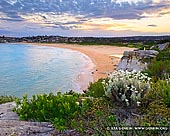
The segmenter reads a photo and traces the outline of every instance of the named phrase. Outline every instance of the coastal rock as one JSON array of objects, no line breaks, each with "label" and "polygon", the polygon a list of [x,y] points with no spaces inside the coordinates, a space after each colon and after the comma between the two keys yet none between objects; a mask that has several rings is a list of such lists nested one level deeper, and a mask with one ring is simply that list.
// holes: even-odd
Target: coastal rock
[{"label": "coastal rock", "polygon": [[0,132],[1,132],[0,136],[11,135],[24,136],[22,135],[27,136],[51,136],[55,134],[54,128],[52,127],[50,123],[42,122],[43,123],[37,122],[29,122],[25,121],[11,120],[0,120]]},{"label": "coastal rock", "polygon": [[12,112],[12,109],[17,105],[13,102],[11,102],[9,103],[1,104],[0,107],[0,121],[3,120],[19,120],[19,119],[18,115],[14,112]]},{"label": "coastal rock", "polygon": [[170,48],[170,43],[166,43],[162,44],[158,44],[157,46],[159,50],[164,50],[168,48]]},{"label": "coastal rock", "polygon": [[13,102],[9,102],[11,103],[1,104],[0,107],[0,136],[7,136],[11,135],[22,136],[51,136],[55,134],[56,133],[53,126],[49,123],[43,122],[44,123],[37,122],[19,121],[19,119],[18,115],[14,112],[11,110],[15,107],[15,103]]},{"label": "coastal rock", "polygon": [[124,70],[124,71],[126,70],[131,71],[135,70],[136,71],[141,71],[147,67],[146,59],[147,61],[147,62],[151,60],[152,58],[157,57],[155,56],[159,53],[157,51],[153,50],[137,50],[133,51],[125,51],[123,54],[123,56],[120,61],[116,69],[117,70]]},{"label": "coastal rock", "polygon": [[47,122],[41,122],[25,121],[21,121],[19,120],[19,116],[14,112],[11,110],[16,106],[15,102],[8,102],[10,103],[0,104],[0,136],[37,136],[74,136],[78,136],[82,135],[75,130],[67,130],[63,132],[57,131],[56,131],[51,123]]},{"label": "coastal rock", "polygon": [[168,48],[170,48],[170,43],[168,41],[167,43],[159,44],[155,46],[150,47],[150,49],[158,48],[160,50],[164,50]]}]

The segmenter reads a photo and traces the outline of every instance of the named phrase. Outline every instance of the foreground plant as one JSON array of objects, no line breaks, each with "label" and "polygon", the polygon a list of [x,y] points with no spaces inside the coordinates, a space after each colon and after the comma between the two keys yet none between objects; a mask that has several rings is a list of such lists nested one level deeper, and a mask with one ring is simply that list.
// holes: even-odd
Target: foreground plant
[{"label": "foreground plant", "polygon": [[117,71],[109,75],[108,80],[108,81],[103,80],[103,84],[105,91],[106,96],[110,98],[114,101],[124,104],[127,106],[139,106],[141,102],[140,100],[144,95],[150,88],[150,82],[149,84],[151,77],[150,79],[147,75],[140,72],[132,71],[133,72],[124,71],[126,72],[119,70],[121,71]]},{"label": "foreground plant", "polygon": [[77,94],[69,95],[58,93],[57,95],[53,95],[51,92],[49,95],[44,94],[35,96],[35,95],[30,99],[26,96],[22,97],[24,98],[20,100],[18,99],[16,102],[16,106],[15,111],[18,113],[21,120],[26,120],[41,121],[41,122],[45,121],[52,122],[54,125],[56,129],[63,130],[67,129],[71,124],[70,125],[70,120],[75,119],[78,115],[79,114],[83,113],[88,107],[88,104],[86,100],[83,100],[79,99],[79,95]]},{"label": "foreground plant", "polygon": [[147,73],[157,81],[158,79],[162,79],[164,80],[170,76],[170,60],[166,60],[162,61],[163,60],[157,61],[158,60],[153,60],[151,64],[149,64],[147,69],[144,71]]},{"label": "foreground plant", "polygon": [[[150,91],[146,93],[145,97],[143,99],[143,105],[145,110],[148,109],[148,113],[152,113],[152,116],[150,117],[154,117],[156,119],[155,117],[157,116],[160,117],[168,117],[170,120],[170,113],[169,115],[170,109],[170,79],[166,79],[168,80],[159,80],[151,85],[151,89]],[[155,119],[151,120],[154,121],[154,120]]]},{"label": "foreground plant", "polygon": [[91,83],[90,84],[90,85],[86,91],[84,91],[84,95],[88,97],[92,97],[97,98],[105,96],[105,92],[102,84],[103,79],[99,79],[97,82]]},{"label": "foreground plant", "polygon": [[[150,91],[147,92],[145,96],[142,100],[142,103],[141,110],[143,114],[139,119],[139,124],[142,126],[157,126],[170,127],[170,89],[170,79],[166,79],[168,80],[159,80],[154,83],[151,84],[151,88]],[[153,133],[156,135],[169,135],[169,130],[167,131],[152,131],[152,135]]]},{"label": "foreground plant", "polygon": [[7,103],[8,102],[12,102],[16,100],[16,97],[12,96],[8,96],[4,95],[6,96],[0,96],[0,104]]}]

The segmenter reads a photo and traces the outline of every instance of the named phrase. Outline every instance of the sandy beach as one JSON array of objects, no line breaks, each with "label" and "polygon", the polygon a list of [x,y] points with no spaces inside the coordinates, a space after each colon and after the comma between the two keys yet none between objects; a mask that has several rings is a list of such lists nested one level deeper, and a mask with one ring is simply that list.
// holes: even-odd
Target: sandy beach
[{"label": "sandy beach", "polygon": [[[122,47],[113,46],[105,45],[95,45],[91,46],[87,45],[67,44],[41,44],[35,43],[32,45],[42,46],[46,46],[60,48],[64,48],[73,50],[78,51],[84,54],[90,58],[92,58],[91,59],[95,66],[91,72],[91,76],[93,77],[93,81],[97,81],[98,79],[107,77],[109,73],[113,72],[115,70],[116,66],[121,58],[123,54],[124,51],[129,51],[134,50],[134,48]],[[78,80],[80,80],[81,88],[83,90],[87,89],[87,87],[89,83],[86,82],[86,78],[87,79],[89,75],[83,75],[85,76],[80,76]]]}]

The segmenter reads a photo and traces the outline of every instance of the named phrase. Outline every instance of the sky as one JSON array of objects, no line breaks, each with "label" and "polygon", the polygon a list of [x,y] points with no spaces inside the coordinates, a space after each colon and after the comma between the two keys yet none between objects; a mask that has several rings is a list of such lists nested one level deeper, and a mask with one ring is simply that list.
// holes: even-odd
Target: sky
[{"label": "sky", "polygon": [[115,37],[130,36],[153,35],[170,35],[170,0],[0,0],[0,35],[11,36],[18,36],[16,37],[39,35],[49,35],[72,36],[80,36],[107,37]]}]

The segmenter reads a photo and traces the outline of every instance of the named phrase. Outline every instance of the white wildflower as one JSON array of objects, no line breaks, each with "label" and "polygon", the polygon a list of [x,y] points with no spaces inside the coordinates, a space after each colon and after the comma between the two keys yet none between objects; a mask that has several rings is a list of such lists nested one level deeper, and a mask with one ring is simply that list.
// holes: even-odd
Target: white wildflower
[{"label": "white wildflower", "polygon": [[113,82],[111,81],[110,79],[108,82],[109,84]]},{"label": "white wildflower", "polygon": [[106,81],[104,79],[102,82],[103,86],[104,85]]},{"label": "white wildflower", "polygon": [[129,88],[126,84],[126,87],[129,91],[130,88],[130,86]]},{"label": "white wildflower", "polygon": [[76,102],[77,105],[79,105],[79,102]]},{"label": "white wildflower", "polygon": [[127,102],[130,100],[126,99],[124,100]]},{"label": "white wildflower", "polygon": [[137,106],[140,106],[141,102],[137,101]]},{"label": "white wildflower", "polygon": [[125,94],[130,92],[127,91],[130,90],[131,90],[132,94],[131,93],[130,99],[134,102],[139,101],[140,98],[141,100],[141,92],[147,91],[150,87],[150,82],[151,78],[147,75],[140,72],[132,71],[132,72],[120,70],[114,72],[109,75],[109,79],[108,83],[105,81],[102,82],[104,87],[105,87],[105,92],[106,96],[110,97],[112,95],[112,91],[113,91],[117,94],[115,95],[119,95],[122,101],[124,101],[128,106],[129,104],[128,99],[127,99]]},{"label": "white wildflower", "polygon": [[126,105],[129,106],[130,105],[128,101],[126,101]]},{"label": "white wildflower", "polygon": [[81,98],[83,99],[80,100],[85,101],[86,99]]}]

